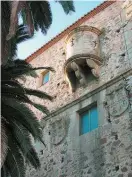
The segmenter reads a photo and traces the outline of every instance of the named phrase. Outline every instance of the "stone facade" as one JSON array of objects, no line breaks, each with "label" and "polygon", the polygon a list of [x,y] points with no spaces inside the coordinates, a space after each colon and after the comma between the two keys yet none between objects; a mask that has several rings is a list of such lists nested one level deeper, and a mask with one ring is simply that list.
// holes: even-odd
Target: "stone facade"
[{"label": "stone facade", "polygon": [[[43,145],[36,143],[36,148],[39,154],[41,162],[41,168],[37,171],[31,168],[28,169],[27,176],[40,177],[124,177],[132,177],[132,69],[132,23],[131,18],[127,20],[122,1],[113,3],[103,10],[81,24],[78,29],[93,27],[92,29],[96,29],[100,32],[98,36],[91,32],[84,30],[72,32],[72,31],[30,62],[34,67],[45,66],[52,66],[57,71],[54,73],[50,73],[50,79],[48,83],[40,86],[40,80],[42,71],[38,71],[38,78],[36,79],[28,78],[25,84],[30,87],[44,91],[54,96],[54,102],[32,99],[42,104],[46,105],[51,112],[50,116],[45,117],[42,121],[44,140],[47,146],[43,148]],[[67,63],[73,56],[75,64],[80,67],[80,64],[85,54],[89,54],[84,59],[93,61],[97,57],[99,57],[98,77],[91,77],[85,85],[79,84],[74,92],[70,89],[70,85],[65,70],[65,66],[71,67],[71,62],[68,66]],[[98,128],[88,133],[81,135],[79,133],[79,127],[80,111],[87,109],[96,102],[97,105],[99,124]],[[96,49],[93,48],[93,44],[90,40],[92,35],[94,40],[97,45]],[[93,67],[86,62],[93,74],[91,69],[96,68],[95,65],[98,62],[92,63]],[[79,79],[82,75],[82,71],[78,69],[78,74],[76,78]],[[35,110],[34,110],[40,120],[43,115]],[[80,63],[76,62],[78,61],[76,55],[79,55]],[[71,37],[75,38],[71,43]],[[94,57],[90,57],[92,53]]]}]

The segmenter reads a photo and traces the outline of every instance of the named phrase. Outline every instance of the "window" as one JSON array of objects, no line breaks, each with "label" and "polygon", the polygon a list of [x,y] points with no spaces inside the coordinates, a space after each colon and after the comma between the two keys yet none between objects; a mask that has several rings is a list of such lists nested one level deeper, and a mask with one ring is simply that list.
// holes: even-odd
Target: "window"
[{"label": "window", "polygon": [[90,109],[86,111],[81,114],[80,115],[80,135],[90,132],[98,127],[98,119],[97,106],[95,106]]},{"label": "window", "polygon": [[44,84],[48,82],[49,80],[49,72],[47,72],[43,74],[43,79],[42,84]]}]

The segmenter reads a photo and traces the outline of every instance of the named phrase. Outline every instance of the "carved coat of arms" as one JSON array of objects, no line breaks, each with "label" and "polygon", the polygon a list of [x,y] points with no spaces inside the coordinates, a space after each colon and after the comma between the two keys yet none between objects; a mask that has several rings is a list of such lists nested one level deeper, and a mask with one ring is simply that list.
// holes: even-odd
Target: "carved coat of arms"
[{"label": "carved coat of arms", "polygon": [[129,104],[128,96],[125,88],[125,84],[123,82],[117,85],[113,88],[107,90],[107,95],[106,93],[107,98],[107,102],[108,110],[111,116],[116,117],[114,116],[118,116],[120,115],[128,108]]},{"label": "carved coat of arms", "polygon": [[51,142],[53,145],[57,145],[61,144],[61,142],[65,139],[67,131],[66,132],[67,126],[66,125],[66,121],[62,119],[58,120],[57,120],[49,124],[51,125],[49,126],[51,134],[50,133],[51,138]]}]

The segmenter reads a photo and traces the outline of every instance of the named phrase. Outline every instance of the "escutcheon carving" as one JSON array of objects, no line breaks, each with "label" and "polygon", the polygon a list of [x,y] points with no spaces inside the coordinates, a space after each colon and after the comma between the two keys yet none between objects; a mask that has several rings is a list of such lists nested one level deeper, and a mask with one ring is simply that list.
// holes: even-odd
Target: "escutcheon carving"
[{"label": "escutcheon carving", "polygon": [[123,82],[117,85],[113,88],[110,89],[110,88],[107,89],[106,98],[107,105],[109,113],[111,116],[115,117],[120,115],[126,111],[129,105],[129,102],[127,92],[125,86],[125,85]]},{"label": "escutcheon carving", "polygon": [[51,143],[54,145],[56,145],[56,146],[62,143],[65,139],[67,135],[68,127],[68,121],[67,121],[64,119],[57,119],[59,120],[55,120],[55,121],[50,123],[49,127],[51,139]]}]

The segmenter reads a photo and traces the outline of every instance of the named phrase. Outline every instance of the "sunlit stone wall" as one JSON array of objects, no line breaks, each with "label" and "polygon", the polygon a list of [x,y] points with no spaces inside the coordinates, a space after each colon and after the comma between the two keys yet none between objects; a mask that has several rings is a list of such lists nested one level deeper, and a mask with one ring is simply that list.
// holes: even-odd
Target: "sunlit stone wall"
[{"label": "sunlit stone wall", "polygon": [[[43,131],[46,148],[41,144],[36,144],[36,148],[39,154],[41,164],[41,168],[37,171],[30,167],[27,172],[27,177],[109,177],[132,177],[132,76],[131,67],[132,69],[132,35],[131,30],[132,26],[132,22],[126,18],[125,10],[122,9],[123,1],[117,1],[93,17],[87,20],[79,26],[91,26],[97,28],[101,32],[100,36],[91,31],[86,31],[76,32],[72,35],[68,34],[30,62],[34,67],[47,66],[53,67],[56,71],[56,73],[50,73],[50,80],[44,85],[38,87],[41,71],[38,71],[38,78],[35,79],[28,77],[25,86],[43,91],[55,97],[53,103],[47,100],[32,98],[33,101],[47,106],[51,112],[50,116],[42,120]],[[98,55],[102,59],[100,68],[99,79],[90,81],[86,87],[80,87],[73,93],[69,90],[69,86],[65,79],[64,66],[68,58],[83,51],[87,53],[89,52]],[[96,102],[97,104],[99,119],[99,126],[97,129],[83,135],[79,136],[79,120],[78,111],[85,108]],[[75,37],[76,35],[80,37],[78,41],[78,47],[76,44],[71,47],[71,37]],[[93,48],[93,43],[89,40],[90,36],[97,42],[97,48]],[[43,117],[41,113],[33,109],[33,110],[39,119]],[[70,49],[66,50],[69,44]],[[73,48],[76,47],[76,50],[72,50]],[[73,43],[77,41],[76,38]]]}]

